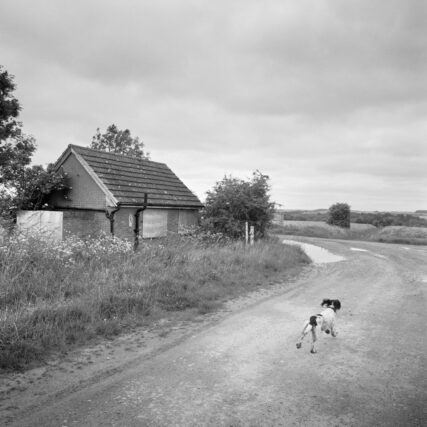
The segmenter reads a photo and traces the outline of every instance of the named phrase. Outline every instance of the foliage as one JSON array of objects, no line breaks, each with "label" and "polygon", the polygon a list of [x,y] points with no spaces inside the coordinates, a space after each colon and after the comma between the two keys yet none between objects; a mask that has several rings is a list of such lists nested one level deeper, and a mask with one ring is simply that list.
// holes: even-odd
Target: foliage
[{"label": "foliage", "polygon": [[[95,238],[83,239],[77,236],[70,236],[62,241],[55,241],[43,235],[19,233],[15,233],[8,238],[4,243],[0,245],[0,257],[7,258],[12,257],[22,265],[42,260],[51,264],[56,262],[63,267],[71,266],[83,260],[93,261],[104,260],[109,257],[126,256],[132,254],[133,248],[132,244],[126,240],[122,240],[109,234],[102,234]],[[36,252],[34,249],[35,245],[37,248]]]},{"label": "foliage", "polygon": [[19,209],[30,210],[39,210],[47,207],[47,197],[54,191],[67,189],[66,178],[66,174],[61,171],[56,172],[51,163],[45,170],[43,166],[38,165],[22,168],[18,172],[13,182],[14,191],[14,195],[8,208],[12,211]]},{"label": "foliage", "polygon": [[266,227],[272,222],[274,205],[270,200],[269,189],[269,177],[258,171],[254,171],[251,180],[246,181],[229,176],[225,176],[222,181],[217,182],[213,190],[208,192],[202,217],[202,226],[206,229],[211,230],[216,233],[221,233],[232,238],[242,238],[245,234],[245,222],[248,222],[250,226],[254,226],[257,238],[265,235]]},{"label": "foliage", "polygon": [[335,225],[344,228],[350,228],[350,206],[345,203],[336,203],[329,208],[328,215],[327,223],[331,225]]},{"label": "foliage", "polygon": [[220,232],[215,232],[207,228],[199,226],[195,226],[185,227],[181,226],[179,230],[179,234],[183,237],[182,238],[195,243],[204,244],[227,244],[231,243],[231,239],[226,235]]},{"label": "foliage", "polygon": [[15,136],[21,125],[15,120],[18,116],[20,108],[18,100],[14,97],[12,93],[16,88],[13,78],[0,64],[0,141],[3,141],[11,137]]},{"label": "foliage", "polygon": [[427,220],[414,215],[408,214],[395,213],[383,212],[376,212],[374,213],[364,213],[352,214],[353,222],[358,223],[372,224],[373,225],[380,228],[388,226],[396,226],[419,227],[427,227]]},{"label": "foliage", "polygon": [[13,220],[17,209],[41,209],[46,201],[47,195],[54,190],[62,190],[65,186],[65,176],[61,173],[55,172],[50,165],[46,170],[41,166],[29,166],[36,147],[35,139],[22,133],[22,124],[16,120],[21,108],[18,101],[12,94],[16,87],[11,75],[0,66],[0,216],[4,219],[9,219]]},{"label": "foliage", "polygon": [[108,126],[105,133],[101,134],[99,127],[93,137],[90,148],[98,150],[116,153],[138,158],[141,159],[149,159],[149,153],[144,154],[144,143],[137,137],[133,138],[129,129],[119,130],[115,124]]},{"label": "foliage", "polygon": [[23,166],[29,165],[36,146],[34,138],[23,134],[21,122],[16,121],[21,108],[18,101],[12,94],[16,87],[12,76],[0,65],[0,185],[6,185],[9,180],[13,179],[18,170]]},{"label": "foliage", "polygon": [[48,197],[51,192],[59,190],[63,190],[67,188],[67,182],[66,175],[61,171],[55,172],[50,164],[46,170],[43,166],[37,165],[24,167],[18,168],[14,171],[14,177],[6,182],[8,186],[0,189],[0,216],[5,220],[13,221],[16,215],[17,210],[40,210],[48,207],[47,202]]}]

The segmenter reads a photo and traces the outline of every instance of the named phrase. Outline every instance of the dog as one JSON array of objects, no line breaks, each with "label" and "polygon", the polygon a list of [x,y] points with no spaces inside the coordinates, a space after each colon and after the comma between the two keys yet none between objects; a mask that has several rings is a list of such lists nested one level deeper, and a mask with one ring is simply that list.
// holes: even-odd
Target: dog
[{"label": "dog", "polygon": [[324,299],[320,305],[327,308],[319,314],[311,316],[309,320],[305,322],[300,339],[296,344],[297,349],[301,348],[304,337],[311,331],[312,333],[312,340],[311,353],[316,353],[315,344],[317,340],[317,328],[319,327],[320,331],[323,331],[327,334],[331,333],[333,337],[337,337],[337,332],[335,327],[335,323],[336,315],[337,311],[341,309],[341,302],[337,299]]}]

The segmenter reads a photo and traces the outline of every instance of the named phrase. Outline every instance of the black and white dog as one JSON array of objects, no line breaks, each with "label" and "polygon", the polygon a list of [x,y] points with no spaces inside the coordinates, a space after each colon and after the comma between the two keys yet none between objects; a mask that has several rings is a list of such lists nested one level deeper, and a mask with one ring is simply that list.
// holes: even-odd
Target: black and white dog
[{"label": "black and white dog", "polygon": [[322,331],[328,334],[331,333],[332,337],[336,337],[337,333],[335,328],[335,324],[336,314],[337,310],[341,309],[341,302],[337,299],[324,299],[320,306],[327,308],[319,314],[311,316],[309,320],[305,324],[300,338],[296,345],[297,349],[301,348],[304,337],[311,331],[312,333],[312,342],[311,353],[316,353],[315,344],[317,340],[317,328],[319,327],[321,332]]}]

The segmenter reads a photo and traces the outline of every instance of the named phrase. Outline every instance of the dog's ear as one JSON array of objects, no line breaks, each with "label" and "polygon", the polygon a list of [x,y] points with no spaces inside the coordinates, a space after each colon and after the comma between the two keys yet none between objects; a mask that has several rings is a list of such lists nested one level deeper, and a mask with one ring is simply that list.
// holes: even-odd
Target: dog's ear
[{"label": "dog's ear", "polygon": [[337,299],[338,300],[333,300],[333,304],[335,309],[337,310],[341,309],[341,304],[339,300]]},{"label": "dog's ear", "polygon": [[324,306],[329,306],[331,304],[331,300],[329,299],[323,299],[323,300],[321,304],[322,308]]}]

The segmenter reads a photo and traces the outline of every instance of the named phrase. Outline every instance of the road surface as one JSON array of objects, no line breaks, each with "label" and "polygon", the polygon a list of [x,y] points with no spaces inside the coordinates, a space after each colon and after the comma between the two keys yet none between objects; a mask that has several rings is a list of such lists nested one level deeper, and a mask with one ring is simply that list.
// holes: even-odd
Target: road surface
[{"label": "road surface", "polygon": [[[426,327],[427,247],[422,247],[361,242],[300,238],[344,257],[343,261],[313,266],[290,290],[228,315],[209,327],[155,354],[84,387],[62,395],[48,405],[34,409],[9,425],[30,426],[416,426],[427,425],[426,362]],[[307,317],[319,313],[322,298],[339,298],[343,304],[337,320],[338,338],[320,334],[316,355],[310,354],[309,336],[300,350],[296,350],[295,342]]]}]

